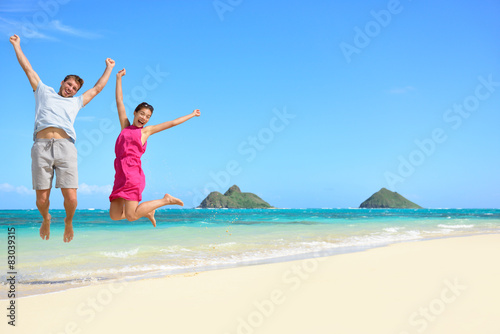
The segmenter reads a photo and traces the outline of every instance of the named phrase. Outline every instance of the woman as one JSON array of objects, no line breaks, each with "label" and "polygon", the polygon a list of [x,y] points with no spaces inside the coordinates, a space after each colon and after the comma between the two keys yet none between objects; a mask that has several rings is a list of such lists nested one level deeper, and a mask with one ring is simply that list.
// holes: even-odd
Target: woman
[{"label": "woman", "polygon": [[200,112],[197,108],[191,114],[159,124],[145,127],[155,108],[144,102],[138,105],[135,110],[132,125],[127,117],[123,101],[122,84],[121,79],[126,73],[125,68],[117,73],[116,90],[116,100],[119,119],[122,131],[118,137],[115,146],[116,159],[114,163],[115,169],[115,178],[113,190],[110,196],[110,217],[114,220],[126,219],[130,221],[134,221],[142,217],[147,217],[156,228],[156,221],[154,217],[155,209],[167,205],[178,205],[183,206],[183,201],[167,194],[161,199],[139,203],[142,199],[142,192],[145,187],[145,177],[141,165],[141,156],[145,152],[149,136],[182,123],[196,116],[200,116]]}]

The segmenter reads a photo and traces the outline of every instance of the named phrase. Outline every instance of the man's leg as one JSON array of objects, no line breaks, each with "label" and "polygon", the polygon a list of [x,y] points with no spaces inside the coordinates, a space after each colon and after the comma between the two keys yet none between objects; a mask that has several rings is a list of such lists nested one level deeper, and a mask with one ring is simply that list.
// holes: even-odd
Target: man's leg
[{"label": "man's leg", "polygon": [[33,187],[36,191],[36,205],[43,218],[42,224],[40,228],[40,237],[44,240],[49,240],[51,216],[49,212],[50,201],[49,200],[52,185],[53,173],[54,173],[51,161],[52,160],[51,153],[47,146],[52,142],[45,139],[37,139],[34,143],[31,151],[32,165],[32,177]]},{"label": "man's leg", "polygon": [[70,140],[64,139],[59,139],[54,143],[54,147],[56,182],[56,188],[60,188],[64,199],[64,205],[66,213],[64,237],[63,238],[64,242],[70,242],[74,238],[73,225],[73,219],[77,206],[78,171],[77,166],[77,151],[75,145]]},{"label": "man's leg", "polygon": [[73,223],[73,219],[77,206],[77,188],[61,188],[62,194],[64,198],[64,205],[66,212],[65,225],[64,238],[64,242],[69,242],[73,239],[74,235],[72,221]]},{"label": "man's leg", "polygon": [[39,231],[40,237],[44,240],[49,240],[50,232],[50,224],[51,216],[49,213],[49,209],[50,203],[49,198],[51,189],[46,189],[42,190],[36,190],[36,204],[39,211],[43,218],[43,221]]}]

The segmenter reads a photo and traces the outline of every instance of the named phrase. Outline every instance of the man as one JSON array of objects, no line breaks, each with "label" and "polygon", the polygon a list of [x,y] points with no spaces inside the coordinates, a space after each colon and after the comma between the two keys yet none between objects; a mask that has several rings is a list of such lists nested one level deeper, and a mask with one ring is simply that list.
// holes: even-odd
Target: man
[{"label": "man", "polygon": [[109,78],[115,63],[112,59],[107,58],[105,71],[94,87],[88,90],[78,97],[74,97],[83,84],[83,80],[75,75],[68,75],[62,82],[58,93],[52,88],[45,85],[34,70],[20,47],[20,36],[14,35],[10,37],[10,41],[14,48],[18,61],[28,78],[35,95],[35,118],[34,141],[32,149],[32,171],[33,187],[36,191],[36,205],[44,220],[40,228],[41,239],[48,240],[50,235],[50,224],[51,216],[49,212],[49,198],[55,170],[56,178],[56,188],[60,188],[63,196],[66,215],[65,221],[64,242],[70,242],[74,235],[72,223],[77,204],[78,173],[77,168],[77,152],[74,144],[76,137],[73,125],[78,111],[91,101],[105,86]]}]

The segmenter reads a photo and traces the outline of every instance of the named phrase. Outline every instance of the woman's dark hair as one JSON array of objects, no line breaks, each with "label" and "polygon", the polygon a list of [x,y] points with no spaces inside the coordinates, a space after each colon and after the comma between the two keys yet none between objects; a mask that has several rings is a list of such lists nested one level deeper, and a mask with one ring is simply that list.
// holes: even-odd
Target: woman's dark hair
[{"label": "woman's dark hair", "polygon": [[153,106],[152,106],[145,102],[140,103],[135,109],[134,112],[136,112],[144,108],[146,108],[150,110],[152,115],[154,110]]}]

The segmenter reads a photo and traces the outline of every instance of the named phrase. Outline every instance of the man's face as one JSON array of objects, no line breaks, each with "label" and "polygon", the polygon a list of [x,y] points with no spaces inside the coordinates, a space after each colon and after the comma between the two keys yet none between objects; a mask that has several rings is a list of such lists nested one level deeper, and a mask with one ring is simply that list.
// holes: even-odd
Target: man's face
[{"label": "man's face", "polygon": [[61,82],[61,86],[60,88],[59,95],[66,98],[72,97],[76,94],[80,87],[80,85],[72,78],[68,78],[68,80]]}]

